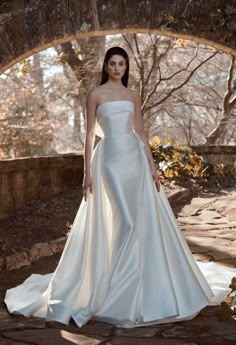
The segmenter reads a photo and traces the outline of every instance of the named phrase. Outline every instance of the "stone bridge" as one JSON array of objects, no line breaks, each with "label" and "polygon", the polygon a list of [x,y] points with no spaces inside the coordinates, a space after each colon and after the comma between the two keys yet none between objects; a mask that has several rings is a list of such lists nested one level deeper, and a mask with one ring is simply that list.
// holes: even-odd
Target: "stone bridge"
[{"label": "stone bridge", "polygon": [[26,1],[10,0],[0,0],[0,31],[1,35],[0,54],[0,73],[7,69],[19,61],[41,50],[76,38],[117,33],[130,33],[134,32],[153,33],[194,40],[232,54],[236,54],[236,5],[234,0],[200,0],[196,1],[186,0],[68,0],[30,0]]},{"label": "stone bridge", "polygon": [[[236,55],[236,4],[234,0],[199,0],[195,1],[187,0],[52,0],[29,0],[25,1],[11,0],[0,0],[0,30],[1,34],[0,55],[0,73],[25,58],[41,50],[76,38],[117,33],[130,33],[134,32],[153,33],[192,40],[209,45],[217,49]],[[75,184],[82,180],[82,169],[83,161],[81,156],[61,157],[30,158],[13,161],[6,161],[0,162],[0,204],[4,205],[1,209],[0,218],[5,217],[9,211],[23,205],[27,201],[47,196],[65,189],[68,184]],[[235,159],[235,148],[219,148],[211,148],[214,156],[220,157],[220,161],[228,157]],[[199,153],[209,158],[208,152],[203,148]],[[44,190],[40,187],[44,185]]]}]

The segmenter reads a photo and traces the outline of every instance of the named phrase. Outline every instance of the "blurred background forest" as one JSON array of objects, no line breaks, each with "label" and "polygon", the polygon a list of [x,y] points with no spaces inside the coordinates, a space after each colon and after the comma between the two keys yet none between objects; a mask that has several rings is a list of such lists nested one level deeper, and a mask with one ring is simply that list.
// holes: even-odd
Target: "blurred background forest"
[{"label": "blurred background forest", "polygon": [[109,47],[119,45],[128,52],[130,59],[130,71],[129,88],[139,88],[142,100],[142,111],[145,127],[150,139],[155,136],[162,138],[171,138],[180,145],[221,144],[236,145],[236,72],[235,61],[232,56],[217,51],[208,46],[200,45],[195,42],[155,35],[139,34],[128,34],[87,38],[69,42],[44,50],[17,64],[0,76],[0,159],[34,156],[54,155],[60,153],[77,152],[83,150],[85,135],[85,103],[88,90],[99,83],[104,54]]}]

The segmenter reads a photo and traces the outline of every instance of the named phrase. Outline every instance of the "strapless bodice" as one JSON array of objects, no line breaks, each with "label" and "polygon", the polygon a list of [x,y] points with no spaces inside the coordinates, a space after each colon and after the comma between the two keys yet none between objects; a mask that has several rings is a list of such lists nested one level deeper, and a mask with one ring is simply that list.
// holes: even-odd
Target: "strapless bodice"
[{"label": "strapless bodice", "polygon": [[97,107],[97,122],[101,129],[103,133],[104,137],[121,137],[119,136],[133,133],[132,122],[134,111],[134,103],[130,101],[124,100],[119,100],[115,101],[111,101],[103,103]]}]

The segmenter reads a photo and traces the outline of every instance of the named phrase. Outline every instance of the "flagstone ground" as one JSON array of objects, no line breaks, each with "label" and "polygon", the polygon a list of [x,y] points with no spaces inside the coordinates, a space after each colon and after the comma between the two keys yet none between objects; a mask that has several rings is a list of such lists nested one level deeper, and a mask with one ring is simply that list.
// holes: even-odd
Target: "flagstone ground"
[{"label": "flagstone ground", "polygon": [[[45,273],[52,272],[56,266],[60,256],[59,253],[48,257],[45,257],[33,262],[31,266],[0,273],[0,295],[1,299],[0,310],[0,345],[7,345],[29,344],[48,345],[52,344],[59,345],[70,344],[91,345],[95,344],[118,345],[173,345],[232,345],[236,343],[236,320],[221,322],[218,318],[219,306],[204,308],[194,320],[176,323],[130,329],[123,329],[104,323],[91,320],[80,329],[72,321],[69,326],[54,322],[46,322],[42,319],[32,317],[28,319],[18,315],[9,315],[3,302],[5,290],[20,283],[32,273]],[[194,198],[187,204],[176,207],[175,212],[178,218],[178,222],[189,244],[195,258],[204,261],[214,261],[230,267],[236,267],[236,189],[221,190],[220,194]]]}]

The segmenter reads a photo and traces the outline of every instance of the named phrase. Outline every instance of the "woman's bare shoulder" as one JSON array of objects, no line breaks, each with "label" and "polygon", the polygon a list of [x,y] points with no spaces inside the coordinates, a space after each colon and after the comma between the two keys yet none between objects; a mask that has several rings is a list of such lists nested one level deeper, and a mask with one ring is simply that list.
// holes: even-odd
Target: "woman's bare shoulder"
[{"label": "woman's bare shoulder", "polygon": [[87,96],[87,100],[90,101],[94,101],[96,104],[99,97],[101,91],[100,90],[96,85],[95,87],[93,87],[88,91]]},{"label": "woman's bare shoulder", "polygon": [[95,98],[99,98],[100,95],[104,92],[104,88],[100,86],[94,86],[96,87],[91,88],[88,93],[88,95],[89,95]]},{"label": "woman's bare shoulder", "polygon": [[96,86],[94,87],[93,87],[89,90],[87,94],[90,95],[96,95],[99,91],[98,87]]}]

